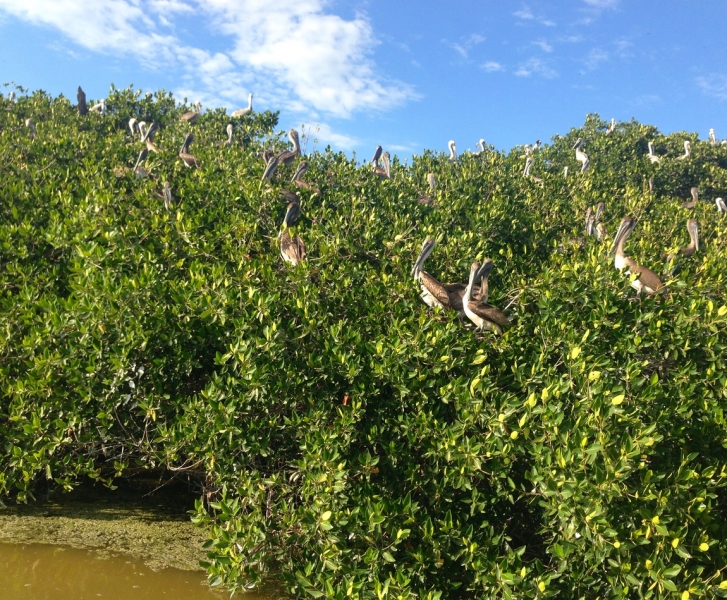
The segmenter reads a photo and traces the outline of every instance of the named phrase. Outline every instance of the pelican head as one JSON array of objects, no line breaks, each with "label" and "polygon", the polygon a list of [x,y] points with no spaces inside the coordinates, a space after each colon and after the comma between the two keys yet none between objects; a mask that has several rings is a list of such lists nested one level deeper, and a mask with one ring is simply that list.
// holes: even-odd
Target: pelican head
[{"label": "pelican head", "polygon": [[180,154],[188,151],[189,149],[189,145],[193,142],[194,138],[192,133],[188,133],[185,138],[182,147],[181,147],[179,152]]},{"label": "pelican head", "polygon": [[291,181],[295,181],[300,179],[309,169],[309,163],[306,161],[301,161],[297,166],[296,170]]},{"label": "pelican head", "polygon": [[465,291],[463,299],[463,304],[465,305],[470,301],[472,289],[477,278],[481,268],[479,262],[473,262],[471,266],[468,284]]},{"label": "pelican head", "polygon": [[412,275],[416,280],[419,273],[422,269],[424,263],[432,252],[436,245],[436,241],[432,237],[427,237],[424,241],[420,253],[415,262],[411,272]]},{"label": "pelican head", "polygon": [[580,148],[582,146],[583,142],[582,138],[579,138],[575,143],[572,148],[573,149],[575,150]]},{"label": "pelican head", "polygon": [[374,155],[371,160],[371,164],[374,165],[378,165],[378,162],[380,159],[383,151],[382,146],[378,145],[376,148]]},{"label": "pelican head", "polygon": [[427,176],[427,181],[431,190],[435,192],[436,186],[437,184],[435,175],[432,173],[428,173]]},{"label": "pelican head", "polygon": [[723,213],[727,213],[727,203],[720,197],[719,197],[715,199],[715,202],[718,212]]},{"label": "pelican head", "polygon": [[138,157],[133,170],[136,171],[138,167],[140,167],[145,161],[148,155],[148,150],[149,149],[146,148],[142,149]]},{"label": "pelican head", "polygon": [[593,227],[595,223],[595,220],[592,207],[588,207],[586,212],[585,223],[585,227],[586,227],[585,231],[586,235],[593,235]]},{"label": "pelican head", "polygon": [[300,149],[299,136],[298,132],[294,129],[290,129],[289,134],[289,140],[293,143],[294,149],[296,153],[300,154]]},{"label": "pelican head", "polygon": [[384,170],[387,178],[391,178],[390,161],[390,156],[389,152],[384,152],[382,156],[382,161],[384,166]]},{"label": "pelican head", "polygon": [[141,140],[142,144],[148,140],[152,140],[159,127],[157,123],[153,122],[149,128],[144,131]]},{"label": "pelican head", "polygon": [[456,145],[454,140],[450,140],[448,143],[448,147],[450,152],[450,156],[449,158],[450,162],[454,162],[457,158]]},{"label": "pelican head", "polygon": [[648,142],[649,155],[654,156],[655,154],[654,143],[650,141],[651,142]]},{"label": "pelican head", "polygon": [[297,202],[290,202],[287,207],[286,214],[283,222],[285,227],[290,227],[295,220],[299,217],[300,213],[300,204]]},{"label": "pelican head", "polygon": [[[494,266],[493,260],[486,258],[483,262],[477,273],[476,279],[481,279],[486,282]],[[488,298],[486,292],[483,296],[482,301],[487,302]]]},{"label": "pelican head", "polygon": [[595,222],[598,223],[605,209],[605,205],[603,202],[599,202],[596,207],[595,216]]},{"label": "pelican head", "polygon": [[692,187],[690,190],[691,196],[694,202],[698,202],[699,195],[698,194],[698,188],[696,187]]},{"label": "pelican head", "polygon": [[699,244],[698,221],[695,219],[689,219],[687,222],[687,229],[689,233],[691,239],[691,243],[694,247],[694,251],[699,251]]},{"label": "pelican head", "polygon": [[201,110],[202,106],[200,101],[198,101],[194,104],[197,113],[201,113]]},{"label": "pelican head", "polygon": [[637,223],[632,217],[626,215],[622,220],[616,233],[612,247],[609,253],[615,253],[619,244],[619,243],[626,240],[635,227]]}]

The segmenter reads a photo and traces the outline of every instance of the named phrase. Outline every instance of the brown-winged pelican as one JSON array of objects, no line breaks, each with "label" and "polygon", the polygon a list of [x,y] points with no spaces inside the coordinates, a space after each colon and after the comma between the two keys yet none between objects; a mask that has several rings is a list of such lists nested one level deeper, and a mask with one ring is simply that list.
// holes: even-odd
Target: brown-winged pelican
[{"label": "brown-winged pelican", "polygon": [[595,223],[595,217],[593,213],[593,207],[588,207],[586,212],[585,223],[585,233],[588,237],[593,235],[593,230]]},{"label": "brown-winged pelican", "polygon": [[390,179],[390,156],[388,152],[384,152],[381,157],[381,161],[383,164],[383,168],[378,166],[374,166],[374,174],[382,178],[386,179]]},{"label": "brown-winged pelican", "polygon": [[605,135],[610,135],[615,131],[616,127],[616,122],[615,118],[612,118],[609,127],[605,133]]},{"label": "brown-winged pelican", "polygon": [[585,153],[581,148],[583,144],[583,139],[579,138],[574,145],[573,148],[575,151],[575,157],[582,165],[581,169],[581,173],[585,173],[589,171],[590,165],[590,161],[588,157]]},{"label": "brown-winged pelican", "polygon": [[448,148],[450,152],[449,161],[451,163],[453,163],[457,161],[457,156],[456,145],[454,140],[450,140],[448,143]]},{"label": "brown-winged pelican", "polygon": [[486,259],[482,266],[476,262],[471,265],[469,280],[462,300],[464,313],[476,326],[479,330],[493,330],[498,334],[502,334],[503,330],[510,326],[510,322],[505,314],[497,308],[488,304],[484,301],[473,301],[472,298],[473,287],[477,277],[480,276],[484,278],[488,277],[493,265],[491,259]]},{"label": "brown-winged pelican", "polygon": [[201,113],[201,102],[196,102],[194,106],[196,110],[183,113],[180,117],[180,122],[185,122],[189,124],[195,124],[197,121]]},{"label": "brown-winged pelican", "polygon": [[684,143],[685,154],[681,156],[678,157],[679,160],[682,160],[690,158],[691,154],[691,144],[689,140],[686,140]]},{"label": "brown-winged pelican", "polygon": [[636,222],[631,216],[627,216],[622,219],[615,237],[611,252],[615,252],[614,266],[619,270],[626,269],[626,274],[635,274],[639,277],[631,282],[631,286],[636,290],[639,296],[643,290],[648,294],[653,294],[662,291],[665,287],[657,275],[652,271],[647,268],[637,264],[634,260],[628,257],[624,253],[624,244],[627,239],[636,226]]},{"label": "brown-winged pelican", "polygon": [[37,132],[35,124],[31,118],[27,118],[25,121],[25,125],[30,131],[30,135],[31,139],[35,139],[37,134]]},{"label": "brown-winged pelican", "polygon": [[279,165],[279,155],[275,155],[270,157],[267,163],[266,167],[262,176],[261,181],[266,179],[271,180],[277,169]]},{"label": "brown-winged pelican", "polygon": [[293,150],[283,152],[278,155],[278,165],[290,165],[300,153],[300,146],[298,133],[295,129],[290,129],[289,134],[289,138],[293,145]]},{"label": "brown-winged pelican", "polygon": [[95,112],[105,116],[106,112],[106,103],[105,99],[102,99],[101,101],[94,105],[89,109],[89,112]]},{"label": "brown-winged pelican", "polygon": [[[686,225],[690,238],[690,244],[680,249],[679,254],[683,257],[689,257],[699,250],[699,242],[698,223],[696,219],[689,219]],[[669,266],[677,256],[676,254],[670,254],[667,258],[667,268],[666,272],[670,275],[674,272],[674,267],[669,268]]]},{"label": "brown-winged pelican", "polygon": [[376,147],[375,152],[371,160],[371,164],[375,167],[379,167],[379,161],[381,157],[383,152],[383,148],[380,145]]},{"label": "brown-winged pelican", "polygon": [[319,197],[321,191],[302,179],[304,175],[309,169],[309,163],[304,160],[298,164],[295,172],[293,176],[292,181],[298,187],[311,190]]},{"label": "brown-winged pelican", "polygon": [[295,267],[306,258],[305,246],[301,238],[297,235],[293,238],[290,237],[289,228],[298,217],[300,213],[300,204],[297,202],[289,202],[287,209],[279,234],[281,256],[285,262],[289,263]]},{"label": "brown-winged pelican", "polygon": [[173,206],[174,202],[174,198],[172,194],[171,186],[168,182],[164,182],[163,187],[162,195],[164,202],[165,207],[168,211]]},{"label": "brown-winged pelican", "polygon": [[681,207],[684,208],[690,209],[694,208],[697,204],[699,200],[698,191],[698,187],[691,187],[690,191],[692,199],[693,200],[682,203]]},{"label": "brown-winged pelican", "polygon": [[179,157],[183,160],[185,166],[190,167],[198,168],[200,166],[199,162],[189,151],[189,146],[192,142],[194,138],[192,133],[188,133],[186,136],[182,146],[179,153]]},{"label": "brown-winged pelican", "polygon": [[86,102],[86,94],[79,85],[77,93],[77,103],[78,101],[77,107],[79,115],[85,116],[88,112],[88,108]]},{"label": "brown-winged pelican", "polygon": [[146,143],[153,140],[155,134],[158,130],[159,126],[156,122],[152,122],[152,124],[148,128],[144,127],[143,129],[143,133],[141,137],[141,142]]},{"label": "brown-winged pelican", "polygon": [[715,202],[718,212],[723,213],[727,213],[727,203],[720,197],[719,197],[715,199]]},{"label": "brown-winged pelican", "polygon": [[270,161],[270,159],[274,157],[275,155],[273,151],[266,149],[264,149],[261,154],[261,158],[266,166]]},{"label": "brown-winged pelican", "polygon": [[601,221],[601,217],[605,209],[605,205],[603,202],[599,202],[596,207],[594,217],[595,227],[593,231],[593,234],[597,239],[599,241],[603,240],[606,236],[605,227]]},{"label": "brown-winged pelican", "polygon": [[475,156],[479,156],[485,153],[486,151],[486,144],[484,139],[481,139],[477,142],[476,147],[481,148],[473,153]]},{"label": "brown-winged pelican", "polygon": [[648,157],[652,164],[660,162],[661,158],[655,154],[654,145],[652,141],[648,142]]},{"label": "brown-winged pelican", "polygon": [[250,113],[253,111],[252,104],[253,95],[251,92],[248,97],[248,107],[236,110],[231,114],[231,117],[236,118],[241,117]]},{"label": "brown-winged pelican", "polygon": [[530,176],[530,172],[534,161],[532,157],[528,156],[526,160],[525,166],[523,171],[523,175],[524,177],[528,177]]}]

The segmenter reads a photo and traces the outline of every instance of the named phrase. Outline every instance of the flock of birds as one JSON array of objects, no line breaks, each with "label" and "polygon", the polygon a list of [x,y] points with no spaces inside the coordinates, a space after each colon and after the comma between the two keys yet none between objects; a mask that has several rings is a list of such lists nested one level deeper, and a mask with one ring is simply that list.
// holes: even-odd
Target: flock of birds
[{"label": "flock of birds", "polygon": [[[489,330],[501,334],[512,323],[503,311],[489,303],[489,290],[488,279],[494,265],[491,259],[472,264],[467,283],[442,284],[422,267],[436,246],[435,240],[429,237],[424,242],[412,270],[413,279],[420,285],[422,298],[429,307],[456,311],[462,319],[469,319],[479,330]],[[657,274],[625,255],[624,245],[638,223],[633,217],[625,216],[619,225],[610,252],[615,254],[614,267],[633,277],[631,285],[638,293],[657,294],[667,289]],[[290,229],[301,213],[300,196],[289,190],[282,190],[281,195],[288,203],[278,236],[281,257],[288,264],[295,266],[306,259],[305,244],[299,235],[291,236]],[[153,138],[160,127],[155,123],[149,125],[132,117],[128,124],[132,137],[138,135],[143,147],[132,170],[137,179],[149,176],[144,164],[150,152],[159,152]],[[291,128],[288,136],[294,148],[277,153],[265,149],[261,157],[266,165],[261,180],[271,181],[279,166],[292,165],[301,153],[298,132]],[[680,249],[679,254],[670,254],[667,258],[667,274],[672,275],[676,256],[688,257],[699,251],[699,230],[697,219],[690,219],[686,222],[691,244]],[[601,219],[606,207],[601,201],[596,207],[589,207],[586,212],[585,234],[602,240],[608,235]],[[391,179],[391,157],[378,145],[371,161],[373,174],[383,179]],[[191,132],[186,134],[178,155],[187,168],[200,168],[200,162],[189,150],[195,136]],[[79,85],[77,96],[79,115],[95,112],[106,115],[106,103],[103,99],[89,109],[86,103],[86,95]],[[524,145],[525,166],[522,175],[542,184],[542,180],[532,175],[533,155],[542,144],[538,139],[534,145]],[[320,191],[302,179],[310,166],[305,159],[297,164],[291,183],[320,195]],[[577,161],[581,163],[581,173],[587,173],[592,163],[583,149],[584,141],[579,138],[572,147]],[[429,173],[427,179],[431,194],[422,194],[416,201],[421,204],[434,205],[433,197],[437,184],[434,173]],[[201,114],[201,105],[198,101],[192,110],[181,115],[180,121],[191,126],[197,122]],[[161,195],[168,210],[174,202],[170,183],[164,182]],[[251,113],[253,95],[249,94],[249,106],[233,112],[231,116],[238,119]],[[693,209],[699,200],[697,187],[692,187],[691,192],[692,200],[682,204],[682,208]],[[653,163],[661,162],[662,157],[656,155],[653,142],[649,142],[647,158]],[[449,162],[454,163],[458,160],[455,141],[448,142]],[[234,129],[231,122],[226,128],[227,138],[223,145],[232,146]],[[679,156],[678,161],[691,158],[691,143],[687,139],[684,143],[685,154]],[[727,205],[722,198],[715,198],[718,213],[727,213]],[[37,130],[31,118],[24,122],[34,140],[37,135]],[[486,152],[485,139],[479,139],[475,156]],[[616,130],[616,122],[614,118],[604,135],[610,135]],[[714,130],[709,129],[709,138],[712,145],[718,145]],[[15,99],[15,92],[11,92],[8,97],[12,103]],[[653,194],[653,180],[649,179],[649,188]],[[565,166],[564,177],[569,174]]]}]

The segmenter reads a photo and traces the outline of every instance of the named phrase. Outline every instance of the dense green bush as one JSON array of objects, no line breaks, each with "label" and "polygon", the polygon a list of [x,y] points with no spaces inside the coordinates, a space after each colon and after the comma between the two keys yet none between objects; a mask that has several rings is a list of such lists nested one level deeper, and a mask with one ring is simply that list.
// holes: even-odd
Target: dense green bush
[{"label": "dense green bush", "polygon": [[[150,97],[111,88],[107,114],[79,117],[68,100],[39,92],[0,104],[0,498],[26,502],[42,478],[69,489],[87,476],[108,482],[139,469],[165,468],[204,476],[206,493],[192,518],[210,531],[208,569],[213,583],[235,588],[258,583],[272,566],[280,570],[293,594],[316,597],[479,598],[727,597],[727,449],[725,372],[727,217],[717,214],[713,198],[727,192],[727,147],[700,142],[694,134],[661,135],[654,127],[622,122],[611,136],[597,115],[537,152],[532,173],[543,181],[522,178],[523,152],[465,155],[453,166],[444,155],[426,152],[406,166],[394,160],[391,180],[380,181],[367,167],[329,150],[311,155],[308,178],[322,194],[301,190],[303,216],[294,229],[307,243],[308,261],[295,269],[282,264],[276,236],[286,208],[278,192],[288,186],[293,167],[281,167],[272,183],[261,182],[263,145],[283,147],[275,113],[255,113],[236,126],[236,145],[220,148],[228,121],[222,110],[204,113],[193,130],[200,169],[187,169],[176,155],[187,127],[177,120],[184,108],[163,92]],[[426,268],[443,281],[465,281],[471,261],[492,257],[491,301],[513,314],[513,327],[501,337],[474,332],[453,315],[427,309],[409,272],[423,240],[429,234],[440,241]],[[677,260],[667,295],[636,299],[627,276],[615,270],[608,251],[619,220],[628,213],[640,221],[626,248],[635,259],[661,274],[667,254],[687,244],[686,218],[700,220],[700,252]],[[147,179],[135,180],[130,170],[141,147],[126,124],[130,116],[161,124]],[[585,210],[603,200],[608,241],[583,236]],[[438,177],[435,207],[416,204],[430,171]],[[582,176],[571,147],[580,136],[593,166]],[[691,211],[679,207],[695,185],[706,200]],[[160,196],[163,181],[170,181],[176,203],[167,211]],[[692,159],[678,160],[685,138],[692,140]],[[646,158],[649,140],[663,160],[654,166]],[[38,126],[35,140],[23,123],[28,117]]]}]

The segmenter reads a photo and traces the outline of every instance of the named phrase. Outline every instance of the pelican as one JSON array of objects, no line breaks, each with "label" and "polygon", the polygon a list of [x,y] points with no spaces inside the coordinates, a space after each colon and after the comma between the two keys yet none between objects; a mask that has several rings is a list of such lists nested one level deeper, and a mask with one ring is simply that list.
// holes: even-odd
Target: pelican
[{"label": "pelican", "polygon": [[27,118],[25,121],[25,125],[30,131],[30,135],[31,139],[35,139],[37,134],[37,132],[35,124],[31,118]]},{"label": "pelican", "polygon": [[145,177],[148,175],[148,171],[143,166],[148,156],[148,149],[144,148],[140,152],[136,162],[133,169],[136,179],[140,179]]},{"label": "pelican", "polygon": [[715,201],[718,212],[723,213],[727,213],[727,205],[724,200],[720,197],[717,197]]},{"label": "pelican", "polygon": [[136,127],[140,135],[140,139],[144,140],[143,139],[147,131],[147,125],[145,121],[142,121],[138,122]]},{"label": "pelican", "polygon": [[690,209],[694,208],[697,204],[699,199],[698,194],[698,188],[693,186],[690,190],[692,200],[687,202],[682,203],[681,207],[684,208]]},{"label": "pelican", "polygon": [[[433,308],[438,307],[444,309],[450,308],[463,314],[462,300],[466,286],[462,283],[442,284],[427,272],[423,270],[424,264],[436,245],[436,241],[429,236],[423,243],[419,256],[415,262],[411,273],[415,281],[419,283],[422,291],[420,296],[429,307]],[[478,300],[483,294],[487,294],[487,281],[485,277],[481,290],[474,296]]]},{"label": "pelican", "polygon": [[581,149],[583,143],[583,139],[579,138],[574,145],[573,148],[575,151],[575,155],[577,160],[582,163],[581,173],[585,173],[589,171],[590,165],[590,161],[587,155]]},{"label": "pelican", "polygon": [[568,166],[565,166],[563,172],[564,179],[565,178],[567,178],[568,174]]},{"label": "pelican", "polygon": [[298,132],[294,129],[290,129],[289,134],[289,138],[293,145],[293,150],[289,151],[285,151],[281,153],[278,157],[279,165],[289,165],[295,160],[296,156],[300,155],[300,148]]},{"label": "pelican", "polygon": [[248,97],[248,107],[236,110],[231,114],[231,117],[236,118],[241,117],[250,113],[253,111],[252,104],[253,95],[251,92]]},{"label": "pelican", "polygon": [[77,93],[77,99],[78,103],[77,107],[79,115],[85,116],[88,112],[88,108],[86,102],[86,95],[79,85]]},{"label": "pelican", "polygon": [[687,141],[684,141],[685,154],[681,156],[678,157],[679,160],[682,160],[690,158],[691,154],[691,144],[689,140],[685,140]]},{"label": "pelican", "polygon": [[712,127],[709,130],[709,136],[710,144],[713,146],[717,145],[717,140],[715,135],[715,131]]},{"label": "pelican", "polygon": [[198,168],[200,165],[198,160],[194,156],[189,153],[189,146],[193,141],[194,138],[192,133],[188,133],[186,136],[182,146],[179,153],[179,157],[183,160],[185,166],[190,167]]},{"label": "pelican", "polygon": [[649,149],[648,157],[652,164],[661,162],[660,161],[660,157],[655,154],[654,147],[654,143],[650,141],[649,143],[648,141],[648,151]]},{"label": "pelican", "polygon": [[611,252],[615,252],[614,266],[619,270],[627,269],[626,274],[635,274],[639,277],[630,283],[637,292],[639,296],[643,290],[648,294],[653,294],[663,290],[664,286],[658,276],[652,271],[647,268],[637,264],[634,260],[624,255],[624,244],[627,239],[636,226],[636,222],[631,216],[627,216],[622,219],[615,237]]},{"label": "pelican", "polygon": [[477,302],[472,300],[472,293],[474,284],[478,276],[485,278],[489,276],[489,272],[492,270],[493,262],[487,258],[481,268],[478,262],[474,262],[471,266],[469,281],[462,299],[463,309],[465,314],[476,326],[479,330],[492,330],[501,335],[504,329],[509,327],[510,323],[505,314],[497,308],[490,305],[483,301]]},{"label": "pelican", "polygon": [[616,127],[616,122],[615,118],[612,118],[609,127],[605,133],[605,135],[610,135],[615,131]]},{"label": "pelican", "polygon": [[588,207],[586,212],[585,223],[585,234],[589,236],[593,235],[593,230],[595,223],[595,217],[593,213],[593,207]]},{"label": "pelican", "polygon": [[105,115],[106,113],[106,103],[105,99],[102,99],[101,101],[94,105],[88,110],[91,112],[96,112],[102,114],[100,115]]},{"label": "pelican", "polygon": [[304,160],[299,163],[293,176],[292,181],[296,186],[314,191],[315,195],[320,195],[320,190],[314,187],[307,182],[303,181],[302,177],[309,169],[309,163]]},{"label": "pelican", "polygon": [[474,152],[475,157],[485,153],[486,151],[485,139],[480,139],[477,144],[476,147],[478,147],[481,149]]},{"label": "pelican", "polygon": [[202,103],[198,102],[194,104],[195,110],[193,111],[186,112],[180,116],[180,121],[185,122],[191,124],[195,124],[200,116],[201,110],[201,104]]},{"label": "pelican", "polygon": [[[150,141],[153,142],[153,138],[156,132],[158,131],[159,127],[156,122],[152,122],[152,124],[148,128],[144,127],[142,136],[141,137],[141,142],[149,144]],[[153,150],[156,151],[156,148]]]},{"label": "pelican", "polygon": [[163,196],[165,208],[168,210],[173,206],[174,200],[170,184],[168,182],[164,182],[162,196]]},{"label": "pelican", "polygon": [[265,149],[261,154],[262,159],[266,166],[270,161],[270,159],[274,157],[275,155],[273,151]]},{"label": "pelican", "polygon": [[427,181],[429,185],[431,191],[434,192],[436,189],[437,183],[435,175],[432,173],[428,173],[427,176]]},{"label": "pelican", "polygon": [[226,130],[228,137],[227,141],[225,142],[225,146],[229,147],[232,145],[233,141],[233,137],[234,129],[232,124],[231,123],[227,125]]},{"label": "pelican", "polygon": [[594,217],[595,227],[593,235],[600,241],[606,237],[606,233],[605,228],[603,224],[600,220],[603,213],[605,209],[605,205],[603,202],[599,202],[596,207],[596,209]]},{"label": "pelican", "polygon": [[[699,250],[699,244],[698,223],[696,219],[689,219],[686,225],[690,238],[690,244],[680,249],[679,254],[684,257],[689,257]],[[669,264],[677,258],[677,254],[670,254],[667,258],[667,268],[666,272],[670,275],[674,272],[674,267],[669,268]]]},{"label": "pelican", "polygon": [[530,171],[532,167],[534,161],[533,160],[530,156],[526,159],[525,168],[524,166],[523,176],[525,177],[529,177],[530,175]]},{"label": "pelican", "polygon": [[376,166],[374,169],[374,173],[381,178],[390,179],[390,156],[388,152],[383,152],[381,159],[383,164],[383,168]]},{"label": "pelican", "polygon": [[298,217],[300,213],[300,204],[297,202],[289,202],[285,217],[279,233],[281,258],[282,257],[284,261],[296,266],[306,258],[305,246],[301,238],[298,236],[291,238],[288,229],[291,225]]},{"label": "pelican", "polygon": [[539,148],[541,144],[541,140],[536,140],[536,142],[533,146],[527,145],[524,146],[525,151],[525,155],[526,157],[531,155]]},{"label": "pelican", "polygon": [[15,91],[11,91],[8,95],[8,98],[11,103],[14,103],[16,98],[16,95]]},{"label": "pelican", "polygon": [[261,181],[266,179],[271,180],[276,171],[279,164],[279,155],[275,155],[270,157],[267,163],[266,167],[262,176]]},{"label": "pelican", "polygon": [[131,132],[132,138],[135,134],[137,129],[137,119],[132,117],[128,122],[128,126]]},{"label": "pelican", "polygon": [[455,141],[451,139],[448,143],[448,146],[450,153],[449,159],[448,159],[450,163],[453,163],[457,161],[457,155]]},{"label": "pelican", "polygon": [[379,145],[375,150],[375,152],[371,160],[371,164],[375,167],[379,167],[379,161],[381,157],[383,151],[382,146]]}]

